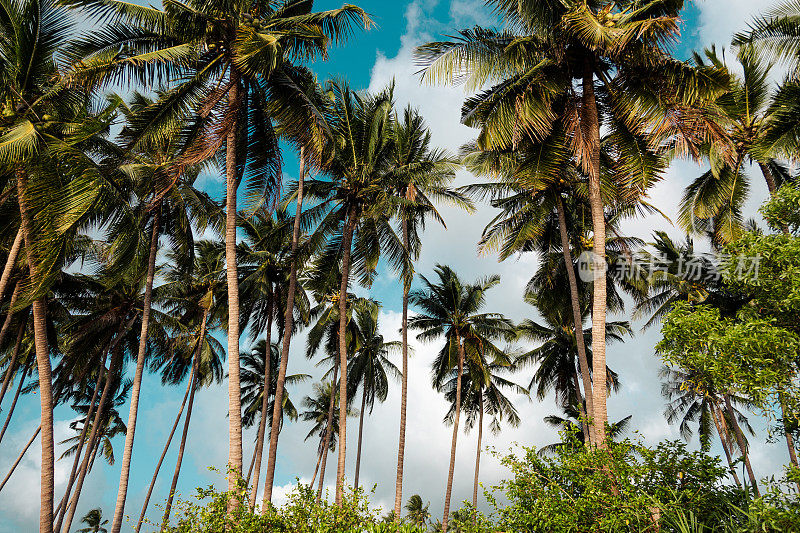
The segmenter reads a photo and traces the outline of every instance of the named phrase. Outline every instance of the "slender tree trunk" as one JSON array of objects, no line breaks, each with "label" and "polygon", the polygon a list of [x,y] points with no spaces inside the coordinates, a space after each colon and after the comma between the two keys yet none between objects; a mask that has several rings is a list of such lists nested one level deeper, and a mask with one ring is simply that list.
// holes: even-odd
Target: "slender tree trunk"
[{"label": "slender tree trunk", "polygon": [[198,380],[200,359],[206,336],[206,324],[208,309],[204,313],[199,340],[192,365],[192,374],[190,382],[190,390],[188,402],[176,464],[166,505],[162,525],[164,530],[169,523],[169,519],[171,512],[171,508],[177,486],[178,479],[182,463],[193,406],[194,397],[197,388]]},{"label": "slender tree trunk", "polygon": [[121,466],[121,471],[115,510],[112,524],[111,533],[119,533],[122,525],[126,500],[138,412],[138,406],[146,356],[149,325],[152,302],[152,294],[155,272],[155,267],[158,245],[161,205],[156,207],[152,223],[150,245],[148,255],[148,265],[144,297],[141,329],[138,348],[136,367],[130,397],[130,407]]},{"label": "slender tree trunk", "polygon": [[342,277],[340,286],[338,306],[339,310],[339,325],[338,350],[340,374],[339,387],[339,421],[338,456],[335,503],[341,506],[344,488],[344,483],[346,452],[347,400],[347,341],[346,337],[347,317],[347,292],[349,281],[352,239],[356,222],[355,217],[355,208],[350,208],[346,220],[342,242]]},{"label": "slender tree trunk", "polygon": [[738,446],[744,458],[745,466],[747,473],[752,485],[754,494],[760,498],[760,494],[755,476],[752,469],[744,435],[736,419],[735,412],[732,406],[729,395],[723,395],[727,412],[730,418],[734,431]]},{"label": "slender tree trunk", "polygon": [[594,82],[593,65],[587,64],[583,82],[582,126],[584,139],[591,149],[588,172],[589,176],[589,193],[594,245],[592,257],[593,280],[592,331],[592,413],[591,435],[593,443],[601,447],[605,447],[607,415],[606,358],[605,328],[607,299],[605,246],[606,232],[603,201],[600,183],[600,140],[598,111],[594,90]]},{"label": "slender tree trunk", "polygon": [[[47,333],[47,305],[45,296],[41,295],[33,303],[33,319],[34,339],[39,381],[39,390],[41,409],[41,447],[42,453],[40,503],[40,533],[51,533],[53,529],[54,469],[53,406],[51,368]],[[16,176],[19,208],[21,215],[23,235],[32,285],[35,291],[40,293],[44,288],[40,286],[42,282],[38,270],[40,265],[33,251],[32,243],[34,236],[33,220],[29,211],[27,194],[28,190],[27,175],[19,169]]]},{"label": "slender tree trunk", "polygon": [[17,388],[3,426],[2,430],[0,430],[0,441],[1,441],[9,425],[17,403],[19,397],[28,373],[28,369],[27,365],[26,365]]},{"label": "slender tree trunk", "polygon": [[777,186],[773,175],[766,163],[760,162],[758,164],[761,171],[768,187],[768,191],[772,197],[777,191]]},{"label": "slender tree trunk", "polygon": [[56,510],[56,523],[54,531],[59,532],[63,521],[66,503],[69,501],[69,496],[77,474],[77,470],[79,465],[88,432],[88,421],[93,418],[96,409],[105,368],[108,351],[105,348],[101,361],[91,400],[86,415],[79,439],[66,489],[62,498]]},{"label": "slender tree trunk", "polygon": [[20,325],[19,325],[17,338],[12,353],[12,358],[8,365],[0,393],[0,405],[1,405],[8,388],[13,383],[14,375],[17,371],[17,364],[22,341],[24,337],[25,327],[25,321],[21,321]]},{"label": "slender tree trunk", "polygon": [[143,504],[139,519],[134,532],[139,533],[144,520],[151,495],[158,475],[166,454],[169,448],[176,429],[183,414],[191,388],[194,382],[194,368],[192,368],[185,393],[179,410],[157,464]]},{"label": "slender tree trunk", "polygon": [[11,310],[15,305],[22,290],[22,283],[17,281],[9,303],[9,312],[7,312],[5,318],[3,322],[2,328],[0,328],[0,344],[2,344],[9,329],[13,318],[13,314]]},{"label": "slender tree trunk", "polygon": [[458,360],[456,389],[455,410],[453,422],[453,431],[451,445],[450,461],[448,477],[446,488],[442,526],[442,533],[447,532],[453,481],[456,453],[457,440],[461,407],[461,389],[464,357],[464,348],[461,337],[457,335],[456,340],[458,343]]},{"label": "slender tree trunk", "polygon": [[11,273],[16,262],[23,240],[23,231],[22,226],[20,226],[8,255],[4,269],[0,278],[0,302],[2,302],[7,287],[11,277]]},{"label": "slender tree trunk", "polygon": [[[294,302],[297,284],[298,258],[297,258],[301,225],[300,226],[303,201],[305,170],[305,155],[304,148],[300,148],[300,164],[298,182],[298,187],[293,226],[290,273],[285,312],[281,355],[276,384],[275,398],[283,398],[293,324],[293,314]],[[266,512],[267,503],[271,501],[281,417],[282,413],[282,400],[274,402],[273,407],[265,485],[262,509],[262,514]]]},{"label": "slender tree trunk", "polygon": [[584,405],[584,399],[581,395],[580,386],[578,376],[580,372],[576,370],[573,374],[573,381],[577,396],[576,398],[579,415],[582,419],[580,424],[584,441],[583,441],[586,445],[590,445],[589,423]]},{"label": "slender tree trunk", "polygon": [[[399,521],[401,515],[404,461],[408,386],[408,310],[410,286],[409,281],[404,281],[402,303],[401,341],[402,345],[402,365],[401,388],[400,417],[400,426],[398,444],[397,472],[396,477],[394,511],[395,520]],[[404,249],[408,252],[409,248],[409,234],[408,221],[405,216],[402,221],[402,236]]]},{"label": "slender tree trunk", "polygon": [[[228,349],[229,371],[228,389],[229,401],[229,428],[228,491],[237,490],[242,473],[243,454],[242,449],[242,428],[239,341],[240,331],[239,286],[236,254],[237,212],[237,198],[238,180],[236,154],[236,135],[237,125],[235,120],[227,134],[226,147],[226,228],[225,239],[226,261],[226,275],[228,291]],[[236,114],[239,104],[238,83],[239,79],[234,69],[231,70],[231,85],[228,98],[228,111]],[[228,504],[231,511],[236,504],[233,498]]]},{"label": "slender tree trunk", "polygon": [[322,460],[320,474],[320,479],[317,493],[316,502],[320,501],[322,492],[327,460],[329,453],[330,441],[332,437],[333,429],[333,416],[336,403],[336,388],[339,365],[337,361],[334,371],[330,397],[328,415],[322,445]]},{"label": "slender tree trunk", "polygon": [[727,429],[723,418],[723,422],[720,421],[721,416],[716,405],[713,405],[711,409],[714,421],[729,468],[729,470],[737,485],[741,487],[741,482],[734,468]]},{"label": "slender tree trunk", "polygon": [[69,533],[85,478],[89,470],[89,464],[91,457],[91,451],[95,446],[98,436],[100,424],[110,397],[113,383],[116,377],[119,373],[123,357],[123,350],[116,349],[116,345],[109,348],[113,354],[109,370],[106,374],[105,382],[98,407],[93,420],[90,434],[87,446],[87,452],[84,456],[81,465],[73,494],[66,509],[66,517],[63,530]]},{"label": "slender tree trunk", "polygon": [[[579,401],[579,406],[582,416],[586,419],[582,425],[584,434],[585,442],[590,443],[589,426],[591,422],[586,415],[593,412],[593,406],[592,397],[593,393],[591,377],[583,333],[583,320],[580,305],[580,298],[568,234],[565,210],[561,197],[557,194],[557,208],[562,249],[570,290],[570,295],[580,374],[583,384],[584,396],[586,403],[586,411]],[[580,387],[575,389],[580,396]]]},{"label": "slender tree trunk", "polygon": [[313,487],[316,480],[322,458],[322,452],[318,453],[318,458],[313,475],[311,481],[309,485],[311,487]]},{"label": "slender tree trunk", "polygon": [[482,437],[482,431],[484,411],[484,405],[483,392],[479,391],[479,412],[478,431],[476,456],[472,504],[474,509],[477,510],[477,504],[479,480],[479,474],[481,453]]},{"label": "slender tree trunk", "polygon": [[10,470],[6,476],[0,484],[0,492],[8,481],[25,454],[41,430],[41,426],[39,426],[34,433],[18,457],[12,466]]},{"label": "slender tree trunk", "polygon": [[[250,512],[254,511],[260,480],[260,474],[266,430],[266,423],[268,416],[268,400],[270,395],[271,383],[271,333],[273,318],[274,295],[271,292],[268,296],[267,310],[268,316],[266,338],[266,351],[265,364],[264,387],[262,397],[261,414],[258,434],[256,448],[254,455],[255,464],[254,469],[254,480],[252,484],[251,495],[249,506]],[[278,397],[276,396],[274,402],[279,403]]]},{"label": "slender tree trunk", "polygon": [[361,412],[360,412],[358,441],[357,448],[357,454],[354,481],[354,487],[356,490],[359,486],[359,482],[360,466],[362,446],[363,427],[364,417],[364,412],[366,404],[366,386],[364,386],[362,397]]}]

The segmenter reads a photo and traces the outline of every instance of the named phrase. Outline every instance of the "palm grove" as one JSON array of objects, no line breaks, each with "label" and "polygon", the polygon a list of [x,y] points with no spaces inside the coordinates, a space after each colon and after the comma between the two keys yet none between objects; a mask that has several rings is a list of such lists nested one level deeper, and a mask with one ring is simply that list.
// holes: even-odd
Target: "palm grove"
[{"label": "palm grove", "polygon": [[[798,153],[797,5],[789,3],[763,15],[735,39],[728,55],[711,48],[684,62],[674,58],[683,1],[488,0],[498,28],[473,27],[417,48],[421,84],[462,84],[471,95],[463,103],[461,120],[477,134],[456,156],[436,147],[418,110],[396,106],[392,85],[374,94],[355,90],[342,78],[319,83],[309,66],[373,25],[369,15],[356,5],[315,12],[311,0],[163,2],[163,9],[109,0],[0,0],[0,198],[3,271],[0,277],[3,438],[21,394],[38,393],[42,420],[0,486],[9,491],[14,470],[36,438],[41,441],[40,531],[70,531],[87,476],[97,459],[119,465],[118,495],[109,530],[118,533],[129,516],[135,528],[169,528],[193,407],[205,387],[228,380],[228,492],[222,507],[229,524],[245,524],[244,513],[277,521],[271,502],[281,427],[300,419],[308,423],[316,461],[307,504],[321,506],[328,457],[336,457],[334,509],[352,504],[346,478],[348,417],[358,417],[358,434],[348,439],[358,488],[365,419],[394,386],[401,389],[394,508],[387,519],[425,527],[430,515],[417,494],[403,507],[410,336],[442,346],[431,363],[432,384],[451,406],[443,419],[453,430],[440,530],[478,528],[477,507],[483,429],[537,422],[521,420],[513,401],[528,395],[554,396],[564,415],[545,420],[564,429],[564,441],[541,450],[547,456],[579,453],[635,463],[620,442],[631,417],[610,424],[606,399],[621,386],[618,374],[607,366],[606,346],[634,335],[628,321],[607,319],[629,307],[650,326],[663,320],[662,373],[667,417],[688,439],[697,425],[703,453],[717,434],[728,465],[722,470],[746,495],[762,496],[748,455],[749,412],[764,414],[786,442],[790,477],[796,473],[798,331],[796,289],[784,274],[797,269],[797,195],[791,165]],[[483,200],[498,212],[477,242],[479,250],[505,259],[532,252],[539,259],[524,296],[536,318],[516,324],[485,304],[498,276],[468,282],[446,264],[425,275],[415,272],[426,223],[445,224],[442,206],[472,211]],[[186,385],[141,510],[126,507],[137,419],[142,382],[157,375],[164,386]],[[679,244],[659,232],[650,244],[621,233],[623,221],[659,210],[647,197],[674,158],[690,158],[711,168],[691,183],[682,199],[678,224],[692,236]],[[362,295],[383,268],[394,272],[402,285],[401,341],[385,340],[380,325],[380,302]],[[459,430],[477,433],[472,512],[450,512]],[[708,239],[715,251],[768,258],[758,278],[746,280],[731,260],[715,278],[709,257],[695,251],[693,238]],[[309,397],[298,399],[291,390],[313,376],[289,372],[293,336],[307,333],[306,356],[318,359],[325,373]],[[759,169],[773,199],[762,209],[768,232],[743,218],[750,166]],[[144,520],[158,476],[173,445],[178,454],[162,518]],[[67,404],[76,412],[66,453],[55,458],[53,409]],[[224,175],[225,197],[215,199],[198,184],[203,174]],[[598,479],[618,499],[622,494],[616,468],[603,462]],[[55,461],[71,465],[64,494],[54,493]],[[244,427],[257,427],[257,442],[249,463],[243,455]],[[451,183],[462,166],[482,181],[456,188]],[[633,259],[658,263],[662,268],[619,273]],[[298,180],[288,180],[281,171],[288,157],[299,161]],[[789,67],[781,84],[772,86],[777,61]],[[83,521],[100,529],[103,518],[95,508]],[[658,526],[660,514],[643,503],[646,518]],[[555,466],[529,458],[541,471]],[[524,467],[509,459],[515,476]]]}]

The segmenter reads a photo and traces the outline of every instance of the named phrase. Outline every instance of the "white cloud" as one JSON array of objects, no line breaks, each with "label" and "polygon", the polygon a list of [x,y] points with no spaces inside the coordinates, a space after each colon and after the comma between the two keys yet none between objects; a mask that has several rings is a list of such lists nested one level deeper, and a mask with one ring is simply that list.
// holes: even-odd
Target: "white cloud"
[{"label": "white cloud", "polygon": [[755,16],[776,3],[770,0],[707,0],[695,3],[700,11],[700,23],[695,35],[699,43],[703,46],[714,44],[728,48],[734,34],[747,29],[749,23]]}]

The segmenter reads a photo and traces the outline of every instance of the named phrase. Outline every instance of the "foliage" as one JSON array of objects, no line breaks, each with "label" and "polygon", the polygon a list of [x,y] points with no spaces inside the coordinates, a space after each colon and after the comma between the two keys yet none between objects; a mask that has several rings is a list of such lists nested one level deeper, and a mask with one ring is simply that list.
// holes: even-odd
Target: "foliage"
[{"label": "foliage", "polygon": [[685,444],[677,441],[665,441],[653,449],[626,440],[605,450],[581,446],[573,434],[573,446],[559,447],[555,456],[542,456],[533,448],[523,448],[523,455],[512,454],[502,458],[502,463],[510,469],[513,476],[498,487],[509,501],[508,506],[501,506],[496,498],[490,498],[497,512],[500,531],[646,531],[652,529],[659,516],[673,509],[691,509],[711,522],[729,503],[741,500],[739,491],[719,485],[725,474],[717,459],[699,452],[687,452]]},{"label": "foliage", "polygon": [[[656,349],[666,363],[684,369],[692,369],[712,380],[718,390],[739,393],[750,398],[754,405],[767,409],[776,394],[788,392],[790,396],[797,396],[796,385],[791,378],[794,361],[800,348],[800,339],[793,333],[775,325],[773,320],[761,318],[748,309],[741,311],[736,318],[723,317],[718,309],[706,305],[694,306],[681,301],[667,314],[662,330],[663,339],[658,343]],[[711,383],[706,383],[705,388],[711,389]],[[694,387],[704,387],[700,382]]]}]

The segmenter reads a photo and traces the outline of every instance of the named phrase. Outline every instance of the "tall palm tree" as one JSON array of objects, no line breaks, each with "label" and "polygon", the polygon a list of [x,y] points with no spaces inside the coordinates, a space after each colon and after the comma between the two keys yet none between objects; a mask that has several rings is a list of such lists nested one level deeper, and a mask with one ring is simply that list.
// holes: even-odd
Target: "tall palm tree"
[{"label": "tall palm tree", "polygon": [[[477,509],[477,504],[484,415],[490,416],[492,420],[489,426],[492,432],[496,434],[500,431],[502,421],[513,427],[519,426],[520,419],[516,408],[511,400],[502,390],[506,389],[514,393],[528,396],[527,390],[503,376],[519,369],[506,352],[498,348],[493,342],[496,338],[504,338],[508,336],[507,326],[504,322],[499,330],[482,331],[469,337],[465,342],[465,372],[461,379],[461,410],[464,415],[464,428],[468,431],[476,425],[478,429],[473,489],[473,507]],[[456,388],[458,380],[456,373],[446,362],[447,353],[441,351],[434,362],[434,386],[445,393],[445,398],[450,404],[450,408],[445,417],[445,423],[452,423],[455,415]]]},{"label": "tall palm tree", "polygon": [[478,339],[482,337],[495,338],[499,336],[513,337],[513,325],[497,313],[479,313],[485,302],[485,293],[499,283],[499,276],[492,276],[471,284],[464,284],[450,267],[437,265],[434,270],[438,278],[435,283],[420,275],[424,287],[412,291],[409,301],[419,309],[419,313],[409,320],[409,328],[421,330],[416,339],[423,341],[429,341],[443,336],[446,342],[441,352],[444,365],[449,369],[456,368],[455,394],[450,462],[444,504],[443,531],[447,531],[447,525],[455,464],[455,456],[462,400],[462,383],[466,352],[466,346],[472,338]]},{"label": "tall palm tree", "polygon": [[[679,421],[679,430],[682,437],[689,441],[693,435],[692,424],[697,423],[701,449],[707,451],[710,447],[711,439],[715,429],[729,465],[730,472],[736,483],[740,484],[733,460],[734,454],[738,448],[738,442],[734,434],[732,421],[728,418],[732,415],[724,408],[725,402],[719,391],[696,385],[697,372],[678,370],[663,366],[659,374],[662,380],[661,394],[668,402],[664,413],[667,420],[671,424]],[[737,424],[750,434],[755,434],[746,417],[737,406],[747,407],[751,405],[747,398],[737,395],[729,395]],[[747,449],[739,450],[745,462],[750,462]]]},{"label": "tall palm tree", "polygon": [[[257,492],[259,487],[260,455],[259,443],[263,446],[265,428],[273,422],[270,415],[274,406],[277,375],[266,369],[278,367],[280,355],[279,344],[273,342],[268,352],[266,340],[261,339],[250,350],[241,354],[241,365],[243,420],[244,427],[251,427],[258,419],[259,427],[256,446],[247,479],[250,480],[250,472],[254,472],[249,508],[254,509]],[[283,391],[281,412],[283,417],[278,421],[281,426],[286,418],[293,421],[297,420],[299,415],[288,391],[288,387],[307,381],[312,377],[307,374],[292,374],[285,376],[284,382],[286,386]]]},{"label": "tall palm tree", "polygon": [[388,358],[390,352],[401,347],[401,343],[396,341],[385,341],[379,330],[378,316],[380,309],[379,305],[368,305],[355,308],[353,319],[358,337],[357,348],[350,360],[347,375],[350,382],[348,389],[353,399],[360,385],[362,391],[361,406],[359,412],[359,428],[354,479],[354,487],[358,488],[359,480],[364,418],[368,407],[371,414],[376,400],[380,402],[385,402],[389,389],[389,377],[396,379],[400,377],[400,371]]},{"label": "tall palm tree", "polygon": [[[481,28],[462,30],[455,40],[430,43],[418,48],[418,56],[427,65],[422,78],[430,83],[464,81],[470,90],[478,90],[488,83],[493,85],[467,100],[462,109],[462,123],[481,128],[477,145],[482,149],[513,148],[520,138],[544,139],[552,131],[561,127],[570,137],[569,149],[582,172],[588,176],[588,193],[594,241],[592,263],[595,277],[603,273],[606,253],[605,198],[601,188],[601,123],[609,132],[610,151],[617,155],[612,176],[637,197],[662,176],[663,166],[648,166],[653,159],[649,146],[666,146],[670,154],[696,154],[699,144],[726,141],[724,134],[709,118],[706,102],[726,90],[725,74],[712,69],[694,69],[671,57],[671,46],[678,32],[683,1],[656,0],[645,5],[637,0],[580,2],[576,1],[554,2],[489,0],[490,4],[502,18],[506,30],[498,31]],[[592,402],[592,443],[603,446],[607,414],[605,390],[605,352],[604,335],[607,310],[605,284],[594,284],[592,317],[595,387]],[[674,121],[667,117],[682,117]]]},{"label": "tall palm tree", "polygon": [[707,64],[720,69],[731,70],[729,89],[715,101],[722,113],[727,132],[735,148],[735,159],[730,162],[710,145],[707,155],[711,168],[692,182],[685,191],[679,208],[679,221],[685,230],[696,232],[712,232],[717,244],[729,243],[739,237],[744,229],[742,209],[749,190],[746,168],[747,163],[757,164],[772,196],[782,184],[793,179],[788,169],[776,159],[781,154],[775,150],[771,140],[773,127],[779,127],[776,108],[771,98],[769,75],[773,66],[757,56],[753,46],[745,45],[736,50],[737,68],[729,67],[724,56],[720,57],[715,48],[706,49],[703,55],[695,52],[695,61],[701,65]]},{"label": "tall palm tree", "polygon": [[[131,70],[151,80],[154,75],[180,73],[182,81],[169,90],[141,121],[148,126],[143,138],[164,135],[164,126],[186,118],[194,124],[194,133],[183,163],[203,162],[223,152],[226,181],[226,271],[228,286],[229,421],[230,427],[229,463],[235,475],[229,476],[229,490],[235,489],[242,465],[241,416],[239,381],[239,312],[236,243],[237,194],[240,181],[247,180],[252,200],[258,203],[275,196],[279,188],[280,154],[272,119],[283,121],[286,130],[311,143],[319,142],[301,110],[305,97],[293,84],[297,63],[325,57],[329,43],[343,41],[357,24],[368,28],[371,22],[363,10],[351,5],[325,12],[312,12],[312,3],[305,0],[281,2],[200,2],[195,0],[163,10],[112,0],[76,0],[67,2],[113,24],[112,31],[96,31],[85,38],[86,44],[67,52],[81,62],[71,79],[97,81],[107,82]],[[123,471],[111,533],[119,533],[127,490],[127,476]],[[124,50],[109,59],[108,50]]]},{"label": "tall palm tree", "polygon": [[[334,100],[330,123],[335,149],[333,156],[323,169],[330,179],[308,180],[306,195],[317,202],[314,210],[322,219],[315,233],[331,237],[328,247],[328,264],[341,263],[339,294],[347,294],[352,274],[358,274],[364,284],[369,285],[373,280],[381,251],[397,270],[408,272],[406,251],[389,222],[389,217],[393,212],[394,199],[388,174],[391,167],[393,86],[376,95],[355,93],[346,83],[336,81],[329,84]],[[346,299],[340,297],[338,348],[340,379],[340,398],[348,398],[346,329],[347,325]],[[336,504],[342,501],[346,452],[346,428],[344,424],[340,429],[337,471]],[[346,402],[339,402],[340,420],[346,417]]]},{"label": "tall palm tree", "polygon": [[53,528],[54,450],[50,350],[47,337],[47,291],[59,269],[64,243],[72,233],[67,230],[77,223],[104,188],[95,164],[79,147],[92,134],[107,128],[107,117],[98,122],[90,116],[88,95],[83,91],[57,84],[60,69],[58,52],[68,45],[74,27],[64,9],[49,0],[28,0],[0,5],[0,66],[0,101],[4,102],[0,122],[0,175],[7,176],[14,185],[21,223],[20,227],[29,277],[27,299],[32,308],[41,411],[40,532],[51,532]]},{"label": "tall palm tree", "polygon": [[[445,222],[433,202],[448,203],[469,211],[474,208],[464,195],[448,187],[455,175],[455,162],[446,152],[431,147],[431,135],[423,119],[416,109],[408,107],[403,110],[402,121],[398,116],[393,123],[394,148],[392,154],[392,186],[395,190],[394,194],[405,201],[398,204],[398,217],[400,221],[403,247],[413,260],[417,259],[421,251],[420,233],[424,228],[426,219],[430,217],[444,226]],[[408,301],[413,275],[413,271],[404,273],[401,327],[402,359],[402,376],[397,470],[395,492],[394,516],[399,519],[401,515],[408,381]]]}]

